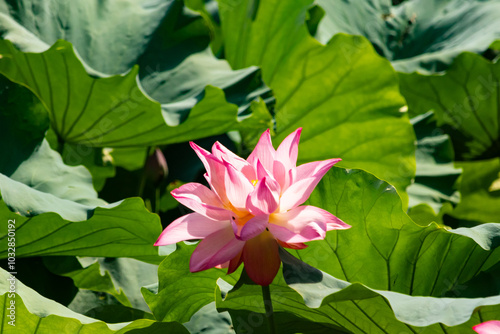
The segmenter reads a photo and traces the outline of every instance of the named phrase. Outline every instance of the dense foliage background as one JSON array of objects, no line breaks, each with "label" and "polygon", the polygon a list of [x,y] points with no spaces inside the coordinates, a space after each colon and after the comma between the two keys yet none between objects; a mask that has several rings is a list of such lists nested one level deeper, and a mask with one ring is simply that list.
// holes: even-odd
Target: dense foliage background
[{"label": "dense foliage background", "polygon": [[[195,245],[182,243],[171,247],[153,247],[164,226],[187,212],[168,193],[183,183],[203,180],[203,166],[187,143],[191,140],[208,149],[218,140],[245,158],[265,129],[270,128],[276,145],[298,127],[303,127],[298,163],[339,157],[344,159],[326,175],[309,200],[353,226],[349,231],[328,231],[327,238],[291,253],[317,270],[292,258],[283,258],[283,269],[270,287],[280,333],[474,333],[470,327],[486,320],[500,320],[500,66],[497,61],[500,49],[500,0],[369,0],[363,1],[319,0],[183,0],[0,0],[0,230],[2,333],[265,333],[267,328],[260,288],[240,277],[241,269],[230,276],[217,269],[191,274],[187,263]],[[161,148],[169,167],[168,177],[156,183],[145,163],[155,148]],[[8,325],[11,300],[15,300],[15,327]],[[11,297],[10,272],[16,272],[15,298]],[[14,230],[15,252],[10,242]]]}]

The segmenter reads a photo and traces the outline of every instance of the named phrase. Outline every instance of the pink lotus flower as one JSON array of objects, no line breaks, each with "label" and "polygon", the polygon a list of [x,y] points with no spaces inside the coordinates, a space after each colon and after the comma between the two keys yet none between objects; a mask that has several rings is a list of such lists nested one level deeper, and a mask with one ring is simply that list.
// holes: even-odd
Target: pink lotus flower
[{"label": "pink lotus flower", "polygon": [[482,334],[499,334],[500,332],[500,321],[493,320],[491,321],[487,321],[473,327],[473,328],[477,333]]},{"label": "pink lotus flower", "polygon": [[215,267],[228,268],[228,274],[236,270],[243,261],[248,276],[256,283],[265,286],[272,282],[280,267],[279,246],[295,249],[301,249],[307,247],[303,242],[324,239],[327,231],[335,229],[346,229],[351,227],[325,210],[309,205],[302,206],[325,173],[341,159],[332,159],[308,163],[297,167],[298,146],[301,128],[287,136],[276,151],[272,145],[269,130],[263,133],[254,150],[246,160],[242,159],[217,142],[213,145],[211,153],[191,142],[191,146],[202,161],[207,171],[205,177],[210,185],[211,189],[197,183],[188,183],[172,191],[172,195],[181,203],[194,211],[172,222],[161,234],[155,245],[166,245],[190,239],[203,239],[192,254],[190,261],[190,272],[196,272]]}]

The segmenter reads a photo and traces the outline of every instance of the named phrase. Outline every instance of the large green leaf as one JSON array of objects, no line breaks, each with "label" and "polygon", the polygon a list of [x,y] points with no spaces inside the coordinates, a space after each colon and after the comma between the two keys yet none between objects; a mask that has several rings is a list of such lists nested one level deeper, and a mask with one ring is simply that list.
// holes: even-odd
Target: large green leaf
[{"label": "large green leaf", "polygon": [[467,161],[456,163],[463,169],[463,173],[460,184],[460,190],[462,197],[461,201],[451,215],[457,218],[472,221],[500,223],[500,189],[495,184],[500,177],[500,157],[495,159],[476,161]]},{"label": "large green leaf", "polygon": [[174,125],[179,124],[180,120],[166,114],[158,102],[153,101],[142,92],[136,81],[137,67],[124,76],[117,76],[105,78],[97,78],[89,76],[75,54],[70,43],[60,40],[48,50],[38,54],[24,53],[17,51],[9,41],[0,41],[0,72],[4,73],[9,79],[29,87],[47,107],[53,128],[60,139],[66,142],[96,146],[140,146],[154,144],[164,144],[198,138],[223,132],[236,125],[237,107],[226,102],[222,90],[212,87],[206,87],[204,99],[191,110],[187,119],[178,126],[167,126],[166,119]]},{"label": "large green leaf", "polygon": [[[460,234],[440,228],[434,224],[425,227],[416,225],[402,210],[401,201],[392,187],[365,172],[344,170],[335,168],[326,175],[312,194],[308,203],[322,208],[337,216],[353,227],[348,230],[329,232],[324,240],[312,242],[307,249],[293,252],[301,259],[311,265],[335,277],[351,282],[360,282],[373,289],[388,290],[418,296],[441,296],[500,262],[499,233],[498,224],[487,224],[497,228],[490,230],[479,227],[460,230]],[[488,241],[480,241],[473,240],[475,235],[480,235]]]},{"label": "large green leaf", "polygon": [[[466,298],[445,298],[415,297],[389,291],[374,290],[358,283],[349,283],[335,278],[292,257],[287,258],[282,253],[283,267],[283,275],[278,276],[270,287],[272,301],[275,312],[279,315],[283,312],[290,313],[302,319],[303,322],[308,321],[331,328],[325,332],[334,333],[339,328],[348,333],[437,333],[449,334],[473,333],[472,326],[483,321],[496,319],[500,308],[500,296],[470,299]],[[266,323],[261,287],[242,279],[223,299],[218,293],[217,302],[219,310],[235,311],[246,310],[254,312],[252,319],[248,318],[245,328],[236,333],[248,333]],[[286,317],[277,317],[277,328],[287,327]]]},{"label": "large green leaf", "polygon": [[153,3],[145,0],[134,1],[126,0],[120,0],[104,4],[98,1],[77,2],[72,4],[62,1],[20,1],[16,3],[2,0],[0,4],[2,29],[4,36],[20,43],[24,40],[19,37],[33,34],[32,38],[26,41],[26,36],[24,47],[33,48],[38,46],[38,50],[29,50],[39,52],[61,39],[69,40],[76,45],[81,56],[97,70],[106,73],[124,73],[135,64],[137,59],[147,47],[150,38],[171,6],[170,1]]},{"label": "large green leaf", "polygon": [[[153,245],[161,231],[161,226],[158,216],[147,211],[142,200],[137,198],[130,198],[106,208],[97,207],[90,218],[84,221],[71,222],[52,212],[45,213],[30,217],[24,217],[10,211],[4,203],[0,201],[0,217],[5,220],[15,220],[16,230],[16,256],[20,257],[46,255],[102,256],[109,257],[133,257],[154,262],[159,262],[158,251]],[[1,224],[0,229],[0,258],[7,258],[7,224]]]},{"label": "large green leaf", "polygon": [[451,224],[445,215],[449,214],[453,209],[453,205],[448,202],[444,202],[440,207],[439,211],[435,211],[429,204],[423,203],[419,204],[408,209],[408,215],[413,221],[419,225],[423,226],[427,226],[433,222],[445,228],[450,227],[446,224],[454,225],[452,226],[456,227],[455,225]]},{"label": "large green leaf", "polygon": [[496,51],[500,50],[500,40],[498,40],[494,42],[490,45],[490,49],[494,50],[498,50]]},{"label": "large green leaf", "polygon": [[47,141],[42,140],[48,124],[48,120],[43,108],[32,94],[27,89],[8,81],[2,77],[2,89],[0,93],[0,98],[3,102],[0,116],[2,127],[6,131],[1,131],[0,138],[3,144],[1,150],[2,156],[8,157],[7,162],[0,165],[0,191],[3,201],[14,211],[24,215],[34,215],[45,212],[56,212],[66,219],[71,220],[85,220],[96,206],[105,206],[106,202],[97,198],[97,194],[92,185],[92,178],[87,169],[81,166],[71,167],[64,164],[59,154],[51,149]]},{"label": "large green leaf", "polygon": [[263,94],[268,97],[268,90],[259,79],[259,72],[254,68],[232,71],[226,61],[216,59],[208,46],[211,38],[219,34],[213,30],[215,25],[211,17],[217,14],[216,6],[212,6],[207,10],[191,1],[189,5],[196,9],[198,13],[184,6],[183,1],[168,1],[160,2],[120,0],[103,4],[95,0],[75,3],[70,6],[63,0],[22,0],[14,4],[10,1],[2,0],[0,4],[0,30],[4,38],[10,40],[24,52],[42,52],[59,39],[67,40],[73,44],[78,53],[89,66],[88,71],[115,74],[127,72],[137,63],[140,67],[139,75],[142,85],[147,93],[162,104],[165,111],[180,112],[186,115],[189,111],[203,96],[205,85],[213,85],[224,89],[229,101],[238,104],[244,109],[254,97]]},{"label": "large green leaf", "polygon": [[[275,320],[278,325],[278,332],[281,334],[294,334],[298,333],[319,334],[330,333],[328,334],[350,333],[350,332],[340,329],[334,325],[324,322],[320,322],[325,319],[317,319],[317,321],[312,321],[301,316],[287,312],[275,312],[274,315]],[[269,333],[269,326],[265,319],[264,314],[246,310],[236,310],[232,309],[229,311],[236,333],[251,333],[256,332],[264,334]]]},{"label": "large green leaf", "polygon": [[[213,269],[198,273],[191,273],[189,269],[189,259],[195,247],[194,245],[187,245],[183,243],[178,243],[176,251],[167,257],[159,266],[158,277],[159,282],[142,288],[143,296],[157,319],[164,321],[180,321],[192,333],[234,333],[229,315],[225,312],[220,313],[216,311],[214,293],[217,279],[225,274],[223,270]],[[234,275],[224,277],[224,279],[234,284],[240,272]],[[222,284],[229,285],[224,280]]]},{"label": "large green leaf", "polygon": [[493,63],[477,55],[469,53],[462,53],[454,62],[445,75],[428,76],[416,74],[401,74],[401,89],[407,99],[411,112],[420,114],[432,109],[436,116],[439,127],[451,136],[457,160],[482,160],[461,163],[457,165],[464,168],[464,174],[461,180],[461,187],[462,199],[453,216],[472,221],[478,220],[484,222],[498,222],[499,217],[498,202],[498,197],[492,185],[498,177],[498,169],[495,165],[495,159],[500,153],[500,110],[498,105],[500,81],[500,62]]},{"label": "large green leaf", "polygon": [[[0,216],[6,221],[10,219],[15,220],[17,232],[16,256],[25,256],[48,255],[130,256],[147,257],[149,261],[158,261],[158,253],[153,244],[161,230],[161,225],[157,216],[148,212],[141,199],[129,199],[122,202],[109,205],[98,197],[92,185],[92,179],[88,170],[81,166],[71,167],[64,164],[59,154],[51,149],[46,140],[42,140],[47,127],[47,116],[42,114],[31,94],[25,89],[15,84],[3,81],[4,85],[0,97],[5,103],[0,114],[2,126],[8,130],[0,134],[0,140],[9,146],[2,146],[2,155],[10,157],[9,163],[0,165]],[[7,240],[8,224],[2,224],[0,228],[0,248],[3,259],[7,256]]]},{"label": "large green leaf", "polygon": [[57,275],[48,270],[48,269],[45,265],[42,257],[35,257],[25,258],[17,257],[14,264],[6,259],[0,260],[0,267],[8,271],[12,271],[16,272],[16,278],[45,297],[53,300],[64,305],[68,305],[78,293],[78,289],[74,286],[73,281],[69,278]]},{"label": "large green leaf", "polygon": [[291,1],[242,1],[237,3],[220,0],[219,4],[225,41],[225,56],[234,68],[241,68],[253,65],[261,66],[264,82],[271,88],[276,98],[275,114],[277,135],[274,141],[279,142],[296,128],[303,127],[300,148],[299,162],[303,162],[338,157],[342,158],[341,166],[367,170],[394,185],[403,194],[415,172],[414,133],[403,107],[405,102],[399,93],[396,75],[388,61],[377,55],[367,40],[357,36],[338,35],[325,47],[309,36],[304,20],[311,0]]},{"label": "large green leaf", "polygon": [[[127,286],[114,280],[117,275],[114,270],[106,271],[102,277],[98,265],[82,269],[76,257],[58,257],[42,257],[16,258],[15,269],[9,265],[7,259],[1,261],[2,268],[16,272],[16,278],[45,297],[53,300],[66,306],[73,311],[107,322],[126,322],[144,318],[149,319],[154,319],[146,305],[139,291],[140,286],[134,286],[145,308],[141,310],[132,308],[132,304],[137,305],[134,295],[130,293],[130,289],[126,289],[127,297],[121,288]],[[148,271],[141,271],[137,272],[129,271],[130,286],[135,283],[134,277],[145,276]],[[142,270],[146,266],[156,266],[130,259],[121,258],[122,262],[129,261],[135,261],[140,264]],[[116,291],[114,283],[120,288],[120,292]],[[67,273],[70,278],[58,275]],[[152,280],[157,280],[153,272]],[[110,271],[113,276],[113,280],[110,275]],[[123,304],[129,305],[129,307],[123,306]]]},{"label": "large green leaf", "polygon": [[[500,264],[500,226],[496,224],[486,224],[473,228],[464,228],[448,231],[433,225],[422,227],[411,221],[401,208],[401,201],[394,188],[365,172],[344,170],[335,167],[325,176],[311,196],[308,203],[328,210],[352,226],[349,230],[328,232],[325,240],[310,242],[308,248],[291,252],[297,257],[318,269],[313,268],[285,254],[281,256],[284,266],[283,276],[277,276],[270,288],[276,312],[288,312],[316,323],[328,324],[355,333],[467,333],[473,325],[486,320],[495,319],[499,311],[500,299],[496,292],[497,286],[482,291],[487,298],[460,298],[465,284],[481,287],[492,281],[478,280],[479,274]],[[260,323],[265,322],[261,291],[260,287],[240,283],[223,298],[218,297],[218,309],[227,311],[244,310],[260,313]],[[442,298],[446,295],[454,298]]]},{"label": "large green leaf", "polygon": [[[182,323],[189,321],[193,315],[206,305],[214,301],[214,293],[218,278],[225,275],[225,270],[217,269],[212,269],[196,273],[191,273],[189,269],[189,259],[195,247],[194,245],[186,245],[179,242],[177,250],[165,259],[160,265],[158,271],[159,284],[143,288],[142,291],[145,299],[157,319],[163,321],[178,321]],[[229,276],[225,276],[224,279],[231,284],[236,283],[236,279],[239,275],[240,271],[238,271]]]},{"label": "large green leaf", "polygon": [[[271,100],[269,89],[263,86],[256,68],[232,71],[225,60],[219,60],[214,57],[208,47],[213,31],[206,26],[210,16],[218,16],[213,2],[205,9],[194,2],[188,4],[200,12],[201,16],[184,6],[183,1],[168,1],[160,3],[120,0],[102,4],[92,0],[68,5],[65,1],[51,0],[50,4],[43,0],[11,2],[1,0],[0,5],[0,33],[23,52],[43,52],[59,39],[64,39],[72,43],[78,55],[82,57],[86,70],[94,76],[102,76],[99,72],[115,74],[129,71],[137,62],[141,86],[150,98],[162,103],[160,112],[158,103],[149,103],[152,108],[147,114],[127,125],[131,136],[141,131],[139,127],[150,128],[149,120],[161,127],[164,118],[168,119],[168,124],[173,125],[186,121],[192,125],[198,123],[199,127],[181,127],[177,133],[163,132],[165,136],[173,135],[164,142],[178,142],[224,132],[228,129],[240,127],[235,121],[236,107],[224,102],[223,96],[240,107],[238,113],[247,114],[249,102],[261,94]],[[59,148],[66,163],[71,165],[84,164],[92,172],[95,189],[102,190],[105,178],[113,175],[113,168],[101,162],[101,149],[89,149],[86,145],[98,145],[99,137],[86,142],[84,138],[73,138],[78,142]],[[105,132],[124,122],[131,112],[136,116],[146,110],[148,98],[134,88],[132,98],[135,102],[118,104],[129,97],[128,92],[121,92],[115,88],[116,96],[107,92],[109,98],[107,103],[122,109],[114,112],[120,116],[99,120],[103,113],[111,111],[102,106],[97,106],[96,115],[92,122],[94,137],[100,126]],[[224,89],[224,95],[219,91],[211,95],[205,92],[206,85],[213,85]],[[84,100],[88,97],[89,87],[71,93]],[[198,116],[194,118],[191,109],[204,98],[208,101],[196,109]],[[78,115],[84,105],[70,105]],[[62,77],[53,80],[66,81],[65,70],[62,67]],[[129,140],[130,145],[141,145],[141,141]],[[129,81],[134,80],[134,74],[128,73]],[[115,141],[108,146],[120,146]],[[141,97],[141,103],[136,103],[137,97]],[[163,127],[171,131],[174,127]],[[55,61],[62,61],[58,55]],[[146,119],[152,114],[153,119]],[[121,56],[112,53],[119,52]]]},{"label": "large green leaf", "polygon": [[407,188],[410,199],[409,208],[423,203],[429,205],[438,214],[443,204],[447,202],[457,204],[459,200],[459,195],[455,186],[455,182],[461,173],[460,169],[453,167],[454,153],[449,136],[443,133],[443,131],[437,128],[436,123],[432,118],[434,113],[430,112],[417,116],[411,119],[417,139],[416,159],[417,163],[415,182]]},{"label": "large green leaf", "polygon": [[6,175],[11,175],[18,167],[20,163],[29,158],[44,136],[49,124],[49,120],[45,108],[40,104],[38,99],[27,89],[8,80],[2,75],[0,75],[0,138],[2,145],[0,145],[0,156],[9,158],[0,159],[0,172]]},{"label": "large green leaf", "polygon": [[192,316],[189,322],[182,324],[193,334],[201,333],[212,334],[217,334],[222,333],[231,334],[235,332],[232,323],[230,315],[226,312],[218,312],[215,306],[215,301],[203,307],[197,312]]},{"label": "large green leaf", "polygon": [[[183,326],[175,322],[166,323],[143,319],[128,323],[107,324],[101,321],[87,317],[72,311],[62,305],[43,297],[19,281],[15,281],[15,293],[11,292],[9,279],[12,275],[0,268],[0,275],[1,279],[0,286],[0,305],[2,309],[1,323],[2,329],[2,333],[21,333],[25,334],[38,333],[53,333],[55,332],[67,334],[100,333],[125,333],[129,332],[138,333],[189,333]],[[14,303],[15,326],[9,325],[10,318],[7,316],[11,313],[8,307],[11,307],[13,301]]]},{"label": "large green leaf", "polygon": [[[291,332],[288,314],[292,313],[293,323],[302,328],[334,332],[341,329],[357,333],[419,332],[424,329],[429,333],[463,333],[482,320],[494,319],[499,310],[500,301],[499,296],[471,299],[461,298],[435,298],[448,294],[459,297],[463,283],[481,285],[485,281],[471,282],[471,278],[499,263],[500,228],[498,224],[487,224],[471,229],[460,229],[450,232],[435,226],[421,227],[412,222],[402,210],[400,198],[391,186],[363,171],[346,171],[336,168],[326,175],[312,195],[309,203],[327,209],[353,226],[350,230],[328,233],[325,241],[310,242],[308,248],[295,253],[304,260],[324,270],[318,279],[318,270],[311,267],[288,270],[286,266],[296,262],[281,256],[286,265],[284,276],[293,289],[288,286],[279,274],[271,288],[278,324],[285,334]],[[214,269],[198,273],[189,273],[189,258],[195,245],[178,244],[179,249],[160,264],[158,294],[154,286],[142,290],[157,319],[185,321],[202,306],[213,300],[215,287],[218,309],[231,312],[236,332],[241,333],[262,329],[265,321],[260,287],[238,283],[230,276],[223,277],[223,271]],[[236,287],[224,299],[220,290],[226,291],[228,282]],[[330,277],[330,273],[343,279],[346,275],[351,283]],[[293,288],[301,293],[306,301],[298,294]],[[196,296],[196,301],[187,299]]]},{"label": "large green leaf", "polygon": [[92,177],[86,168],[81,166],[71,167],[64,164],[59,154],[51,149],[45,139],[28,159],[21,163],[15,171],[9,176],[0,173],[0,191],[2,199],[11,210],[25,216],[33,216],[48,212],[55,212],[65,219],[73,221],[85,220],[92,215],[92,211],[98,206],[107,206],[106,202],[98,198],[92,184]]},{"label": "large green leaf", "polygon": [[73,311],[107,322],[124,322],[139,319],[155,319],[141,294],[141,286],[149,285],[157,282],[157,265],[150,264],[130,258],[88,258],[62,257],[44,257],[43,262],[48,269],[57,274],[71,278],[75,286],[80,289],[68,306]]},{"label": "large green leaf", "polygon": [[457,160],[486,159],[500,156],[500,139],[499,135],[500,111],[498,101],[500,97],[500,62],[493,63],[478,55],[470,53],[464,53],[458,56],[444,75],[432,75],[428,76],[415,73],[409,74],[400,74],[401,91],[407,100],[411,113],[421,114],[433,109],[439,125],[445,132],[449,134],[453,143]]},{"label": "large green leaf", "polygon": [[[52,272],[62,276],[68,277],[72,279],[75,286],[81,289],[86,289],[94,291],[108,293],[116,298],[121,303],[126,306],[132,306],[132,305],[121,287],[115,285],[116,281],[114,281],[109,271],[102,267],[100,261],[91,262],[91,264],[87,264],[93,258],[83,258],[79,261],[76,257],[44,257],[44,263]],[[85,261],[88,266],[83,267],[82,261]],[[130,275],[137,274],[138,272],[131,272]]]},{"label": "large green leaf", "polygon": [[123,291],[130,303],[130,305],[136,309],[140,309],[149,312],[151,312],[144,299],[141,292],[141,287],[144,286],[156,283],[158,279],[158,266],[133,259],[127,258],[80,258],[79,261],[86,265],[90,263],[98,263],[102,271],[108,272],[115,286]]},{"label": "large green leaf", "polygon": [[325,15],[317,28],[316,37],[321,43],[327,43],[334,34],[345,33],[364,36],[372,42],[378,53],[389,59],[398,71],[407,72],[418,71],[424,73],[440,71],[446,68],[458,54],[464,51],[479,52],[485,51],[492,42],[500,37],[500,27],[497,23],[497,18],[500,13],[500,5],[497,1],[465,0],[421,0],[405,1],[397,5],[393,5],[394,1],[388,0],[348,1],[325,0],[316,0],[316,3],[324,9]]}]

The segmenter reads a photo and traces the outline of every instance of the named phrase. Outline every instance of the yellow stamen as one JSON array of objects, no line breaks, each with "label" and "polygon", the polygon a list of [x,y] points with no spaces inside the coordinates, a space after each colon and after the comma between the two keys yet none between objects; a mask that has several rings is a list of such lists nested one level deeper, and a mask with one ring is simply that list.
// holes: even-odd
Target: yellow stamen
[{"label": "yellow stamen", "polygon": [[244,226],[250,219],[254,217],[252,214],[247,214],[246,216],[240,217],[233,217],[235,218],[234,220],[236,224],[240,226]]},{"label": "yellow stamen", "polygon": [[255,188],[256,184],[257,186],[258,181],[259,180],[252,180],[251,182]]}]

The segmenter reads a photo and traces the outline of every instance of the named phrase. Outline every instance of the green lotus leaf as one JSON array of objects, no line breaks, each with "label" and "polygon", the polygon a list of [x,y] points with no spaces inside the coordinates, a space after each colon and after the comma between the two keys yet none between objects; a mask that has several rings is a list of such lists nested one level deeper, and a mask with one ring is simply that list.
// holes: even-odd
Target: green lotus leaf
[{"label": "green lotus leaf", "polygon": [[415,73],[400,75],[401,89],[407,100],[412,113],[421,114],[433,109],[437,120],[437,124],[441,130],[450,135],[454,149],[458,167],[464,168],[460,189],[462,197],[459,207],[452,215],[460,219],[483,222],[499,222],[498,198],[493,185],[498,176],[498,169],[495,163],[500,151],[500,140],[499,133],[500,111],[498,104],[500,81],[500,63],[488,61],[480,56],[470,53],[464,53],[459,55],[444,75],[436,75],[426,76]]},{"label": "green lotus leaf", "polygon": [[[402,209],[401,201],[393,187],[365,172],[334,168],[324,177],[310,197],[308,204],[320,207],[330,212],[352,226],[349,230],[330,231],[324,240],[311,242],[306,249],[292,252],[303,261],[335,277],[352,283],[359,282],[373,289],[393,291],[414,296],[442,296],[448,292],[460,293],[456,288],[486,270],[500,262],[499,235],[494,223],[491,230],[478,227],[458,231],[441,228],[435,224],[420,226],[414,223]],[[491,242],[478,243],[473,236],[478,234]]]},{"label": "green lotus leaf", "polygon": [[[323,332],[342,333],[429,333],[435,334],[466,333],[475,325],[483,321],[494,320],[498,314],[500,301],[499,296],[484,298],[441,298],[410,296],[389,291],[371,289],[359,283],[350,283],[335,278],[298,260],[289,254],[292,259],[284,259],[283,274],[279,273],[270,288],[277,330],[279,333],[283,327],[286,333],[288,319],[298,317],[305,327],[309,321],[313,329],[320,324],[324,327]],[[220,311],[227,311],[235,315],[235,311],[249,316],[241,318],[238,329],[243,333],[263,327],[266,334],[267,325],[261,287],[250,283],[243,276],[239,283],[223,298],[218,290],[217,299],[217,306]]]},{"label": "green lotus leaf", "polygon": [[[92,184],[92,178],[88,170],[82,166],[75,167],[64,164],[59,153],[51,149],[47,141],[43,137],[48,125],[47,115],[28,90],[2,78],[3,88],[0,97],[4,103],[0,112],[1,126],[7,130],[0,133],[0,139],[8,145],[1,148],[3,156],[13,157],[0,165],[0,216],[6,222],[10,220],[15,221],[16,231],[16,253],[18,257],[45,255],[133,256],[146,257],[150,261],[159,262],[161,258],[153,244],[161,230],[159,218],[147,211],[142,200],[135,198],[112,204],[108,204],[97,196]],[[8,253],[8,224],[0,224],[0,257],[6,258]]]},{"label": "green lotus leaf", "polygon": [[452,203],[456,205],[460,199],[459,193],[457,192],[455,184],[461,173],[460,169],[454,167],[454,154],[452,145],[449,136],[445,134],[442,130],[438,129],[434,120],[432,112],[417,116],[411,119],[417,138],[417,145],[416,154],[417,168],[415,182],[407,188],[410,199],[409,208],[424,203],[429,205],[435,214],[440,212],[443,203]]},{"label": "green lotus leaf", "polygon": [[26,216],[35,215],[46,212],[56,212],[64,218],[71,220],[85,220],[96,206],[106,206],[106,202],[98,198],[97,194],[92,185],[92,179],[88,170],[82,166],[74,167],[65,165],[60,155],[51,149],[47,141],[43,139],[48,123],[47,115],[43,113],[43,108],[28,90],[18,85],[8,81],[2,77],[3,88],[0,94],[0,98],[4,103],[0,115],[2,126],[7,131],[0,133],[0,138],[6,145],[1,148],[2,155],[9,158],[0,167],[0,193],[4,202],[14,211]]},{"label": "green lotus leaf", "polygon": [[[134,332],[132,333],[151,333],[157,331],[161,331],[171,333],[189,333],[181,324],[174,322],[158,322],[151,320],[142,319],[131,322],[125,323],[108,324],[72,311],[60,304],[42,296],[19,281],[15,281],[15,293],[11,291],[10,281],[8,279],[13,277],[3,269],[0,269],[0,275],[1,279],[0,288],[0,294],[3,296],[0,299],[0,305],[2,309],[2,333],[48,333],[56,331],[63,333],[101,333],[105,334]],[[8,323],[13,320],[7,315],[11,314],[8,308],[14,306],[14,310],[15,326]]]},{"label": "green lotus leaf", "polygon": [[320,22],[315,36],[321,43],[327,43],[334,34],[345,33],[364,36],[372,42],[378,53],[389,59],[397,71],[408,72],[432,73],[446,69],[457,55],[464,51],[481,53],[486,50],[492,42],[500,37],[500,29],[496,18],[500,12],[500,4],[494,1],[432,0],[400,1],[395,2],[390,0],[369,0],[360,2],[325,0],[315,1],[325,12],[324,19]]},{"label": "green lotus leaf", "polygon": [[140,293],[140,286],[152,284],[157,280],[157,266],[132,259],[126,258],[84,258],[69,257],[44,257],[43,261],[46,267],[52,272],[58,275],[71,278],[74,284],[77,288],[99,292],[104,292],[109,294],[116,298],[122,305],[139,310],[150,312]]},{"label": "green lotus leaf", "polygon": [[92,184],[91,175],[85,167],[71,167],[64,164],[59,154],[51,149],[46,141],[43,141],[28,159],[21,163],[14,173],[9,176],[0,173],[0,191],[3,201],[13,211],[24,216],[33,216],[48,212],[55,212],[65,219],[75,221],[87,219],[97,206],[107,206],[106,202],[98,198]]},{"label": "green lotus leaf", "polygon": [[[15,221],[16,231],[16,256],[20,257],[46,255],[61,255],[111,257],[132,257],[158,264],[162,260],[158,255],[158,250],[153,245],[161,231],[161,226],[158,216],[147,211],[142,200],[137,198],[130,198],[106,208],[97,207],[93,210],[93,214],[88,220],[72,222],[64,219],[59,215],[53,212],[44,213],[29,217],[21,216],[9,210],[5,203],[0,202],[0,215],[3,219]],[[8,250],[7,242],[8,224],[1,224],[0,229],[0,258],[7,258]]]},{"label": "green lotus leaf", "polygon": [[461,201],[451,215],[456,218],[470,221],[489,222],[500,223],[500,191],[495,186],[500,174],[500,158],[476,161],[463,161],[456,164],[463,169],[463,173],[460,184],[460,190],[462,197]]},{"label": "green lotus leaf", "polygon": [[222,332],[229,334],[235,333],[235,332],[230,315],[226,312],[218,312],[215,306],[215,301],[203,307],[192,316],[189,322],[182,324],[192,333],[198,333],[217,334]]},{"label": "green lotus leaf", "polygon": [[182,243],[177,243],[177,250],[166,258],[160,265],[158,271],[159,284],[142,288],[142,292],[146,301],[156,318],[162,321],[178,321],[182,323],[189,321],[193,315],[203,307],[214,301],[214,293],[217,283],[217,279],[223,276],[225,281],[230,284],[234,284],[239,276],[240,270],[228,276],[225,276],[225,270],[217,269],[212,269],[195,273],[191,273],[189,269],[189,259],[195,247],[194,245],[186,245]]},{"label": "green lotus leaf", "polygon": [[[9,41],[0,41],[0,71],[13,81],[29,87],[47,107],[53,128],[59,138],[65,142],[99,147],[110,146],[138,146],[173,143],[202,137],[226,131],[237,124],[237,106],[225,102],[223,91],[214,87],[206,87],[204,99],[190,111],[190,117],[179,125],[181,120],[163,112],[159,103],[152,100],[143,93],[136,80],[137,67],[125,75],[105,78],[97,78],[89,76],[68,42],[59,41],[48,50],[40,54],[23,53],[15,49]],[[167,126],[168,121],[178,126]]]},{"label": "green lotus leaf", "polygon": [[[270,97],[269,89],[263,86],[256,67],[233,72],[226,61],[215,58],[210,49],[209,44],[217,28],[213,18],[218,13],[215,6],[203,6],[192,1],[186,4],[197,11],[190,10],[182,1],[161,2],[120,0],[104,4],[94,0],[70,5],[64,1],[56,0],[49,4],[42,0],[28,1],[23,0],[16,4],[2,0],[0,4],[0,32],[4,39],[8,39],[18,48],[24,52],[44,52],[59,39],[63,39],[71,43],[82,58],[88,72],[101,77],[105,74],[120,74],[130,71],[136,63],[140,66],[139,75],[141,83],[148,95],[161,103],[165,113],[182,114],[185,119],[191,108],[204,97],[205,86],[212,85],[223,89],[229,101],[240,106],[242,112],[248,109],[249,103],[258,95]],[[214,41],[212,48],[219,48],[215,44],[221,44]],[[116,101],[122,100],[122,96],[115,96]]]},{"label": "green lotus leaf", "polygon": [[399,192],[406,198],[405,190],[415,173],[414,133],[403,107],[406,103],[400,94],[395,73],[388,61],[377,55],[370,44],[365,38],[340,34],[334,37],[328,45],[323,46],[311,37],[304,22],[310,0],[292,1],[238,1],[220,0],[219,5],[225,42],[225,56],[234,69],[255,65],[261,68],[264,82],[271,88],[276,98],[275,111],[277,136],[273,139],[277,144],[298,127],[303,127],[299,151],[299,163],[338,157],[343,159],[339,166],[366,170],[396,186]]},{"label": "green lotus leaf", "polygon": [[423,114],[433,109],[437,121],[437,125],[450,135],[455,151],[456,160],[479,160],[497,157],[500,151],[499,127],[500,111],[498,104],[500,81],[500,62],[493,63],[478,55],[466,52],[458,56],[444,75],[400,74],[401,91],[407,100],[410,111],[415,114]]},{"label": "green lotus leaf", "polygon": [[0,156],[9,158],[0,159],[0,172],[6,175],[10,175],[17,169],[20,164],[31,156],[34,150],[40,143],[43,139],[46,131],[49,126],[49,120],[45,109],[31,91],[21,86],[11,82],[1,74],[0,76],[0,137],[2,144],[0,147]]}]

